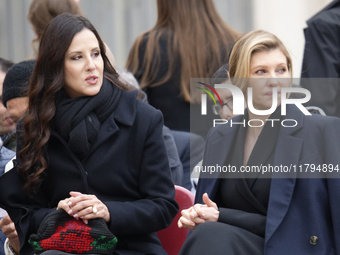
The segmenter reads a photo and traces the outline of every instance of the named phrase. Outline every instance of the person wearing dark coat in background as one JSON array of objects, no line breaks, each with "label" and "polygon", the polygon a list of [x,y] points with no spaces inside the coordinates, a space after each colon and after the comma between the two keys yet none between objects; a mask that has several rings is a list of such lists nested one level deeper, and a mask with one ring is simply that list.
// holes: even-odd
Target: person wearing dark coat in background
[{"label": "person wearing dark coat in background", "polygon": [[3,142],[3,146],[4,146],[9,149],[15,151],[16,145],[15,128],[15,124],[11,118],[9,117],[9,113],[5,106],[3,105],[2,100],[2,96],[3,84],[6,74],[8,71],[14,64],[13,62],[6,59],[4,59],[0,57],[0,99],[1,97],[0,104],[0,135]]},{"label": "person wearing dark coat in background", "polygon": [[182,131],[190,131],[205,138],[208,128],[202,128],[205,122],[200,126],[190,126],[190,118],[201,118],[200,111],[201,90],[190,90],[190,78],[210,78],[218,68],[224,62],[233,42],[238,38],[239,34],[223,21],[216,8],[213,0],[157,0],[158,16],[155,26],[149,30],[138,36],[130,51],[126,66],[136,77],[142,89],[147,92],[149,103],[157,109],[161,110],[164,116],[164,122],[171,130]]},{"label": "person wearing dark coat in background", "polygon": [[323,109],[327,115],[336,116],[340,117],[340,105],[339,101],[340,93],[340,16],[340,0],[335,0],[308,20],[307,23],[308,26],[304,29],[305,40],[305,44],[302,67],[301,74],[301,80],[300,85],[311,92],[311,100],[305,105],[312,106],[317,106]]},{"label": "person wearing dark coat in background", "polygon": [[[2,103],[7,109],[8,113],[14,124],[16,126],[18,121],[23,117],[28,107],[28,103],[27,92],[31,74],[32,74],[35,64],[35,60],[26,60],[15,64],[9,69],[4,80],[2,90]],[[7,238],[5,245],[5,251],[7,255],[7,252],[12,250],[17,253],[20,249],[20,245],[17,233],[14,224],[8,214],[2,219],[0,221],[0,227],[3,233]],[[13,167],[13,163],[15,160],[15,153],[13,150],[13,154],[11,157],[11,162],[5,166],[9,170]],[[14,141],[14,147],[16,151],[17,140],[16,131],[11,136]]]},{"label": "person wearing dark coat in background", "polygon": [[[166,254],[161,245],[156,232],[169,226],[178,210],[178,206],[174,198],[175,192],[170,173],[168,160],[162,132],[163,121],[161,112],[137,99],[139,93],[135,90],[130,91],[128,85],[120,82],[117,73],[110,63],[105,53],[105,45],[92,25],[85,17],[62,14],[51,21],[44,33],[40,43],[39,54],[29,87],[29,107],[23,120],[17,131],[20,135],[18,141],[17,166],[0,177],[0,203],[8,212],[16,226],[21,244],[20,254],[27,255],[33,254],[33,250],[28,241],[30,235],[37,232],[44,217],[55,210],[63,210],[76,219],[82,220],[86,225],[91,219],[100,218],[106,222],[110,230],[119,240],[114,254]],[[4,189],[4,183],[12,183],[8,189]]]}]

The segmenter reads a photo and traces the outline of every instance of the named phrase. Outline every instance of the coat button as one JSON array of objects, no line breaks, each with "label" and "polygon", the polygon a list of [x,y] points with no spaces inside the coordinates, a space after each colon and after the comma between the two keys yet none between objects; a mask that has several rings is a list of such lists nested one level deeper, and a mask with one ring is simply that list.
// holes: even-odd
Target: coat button
[{"label": "coat button", "polygon": [[318,242],[318,237],[316,236],[311,236],[310,239],[310,244],[312,245],[316,245]]}]

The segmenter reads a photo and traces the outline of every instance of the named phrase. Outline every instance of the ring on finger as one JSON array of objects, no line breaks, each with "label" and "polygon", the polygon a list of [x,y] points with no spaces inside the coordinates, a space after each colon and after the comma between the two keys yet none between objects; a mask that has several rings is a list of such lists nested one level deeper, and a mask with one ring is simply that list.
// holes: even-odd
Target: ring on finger
[{"label": "ring on finger", "polygon": [[97,205],[93,205],[92,208],[93,215],[94,213],[95,215],[98,211],[97,207],[95,206]]}]

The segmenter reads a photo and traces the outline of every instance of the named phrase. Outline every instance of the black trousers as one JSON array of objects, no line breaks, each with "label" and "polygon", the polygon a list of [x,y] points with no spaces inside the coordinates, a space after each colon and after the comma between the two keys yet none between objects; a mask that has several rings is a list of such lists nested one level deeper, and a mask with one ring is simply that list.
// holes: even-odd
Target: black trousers
[{"label": "black trousers", "polygon": [[178,255],[212,255],[210,254],[219,255],[262,255],[264,251],[264,238],[243,229],[223,223],[217,222],[208,222],[198,225],[196,228],[189,236],[183,245]]}]

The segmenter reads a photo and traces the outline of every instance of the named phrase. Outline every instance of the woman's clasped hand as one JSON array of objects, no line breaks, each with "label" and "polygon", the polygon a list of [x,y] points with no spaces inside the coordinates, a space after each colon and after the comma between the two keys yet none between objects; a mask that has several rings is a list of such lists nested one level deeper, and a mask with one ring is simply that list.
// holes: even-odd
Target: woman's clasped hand
[{"label": "woman's clasped hand", "polygon": [[86,224],[88,224],[88,220],[98,218],[103,218],[105,222],[110,222],[110,214],[107,206],[94,195],[83,194],[79,192],[70,192],[70,198],[62,199],[58,204],[57,209],[62,209],[66,212],[71,216],[78,220],[81,219]]},{"label": "woman's clasped hand", "polygon": [[178,221],[178,227],[181,228],[187,228],[191,230],[194,230],[196,226],[202,223],[207,222],[216,222],[218,219],[219,215],[219,211],[217,206],[216,203],[211,200],[210,199],[207,193],[203,194],[203,200],[204,204],[196,204],[193,206],[185,210],[182,210],[181,213],[182,215]]}]

